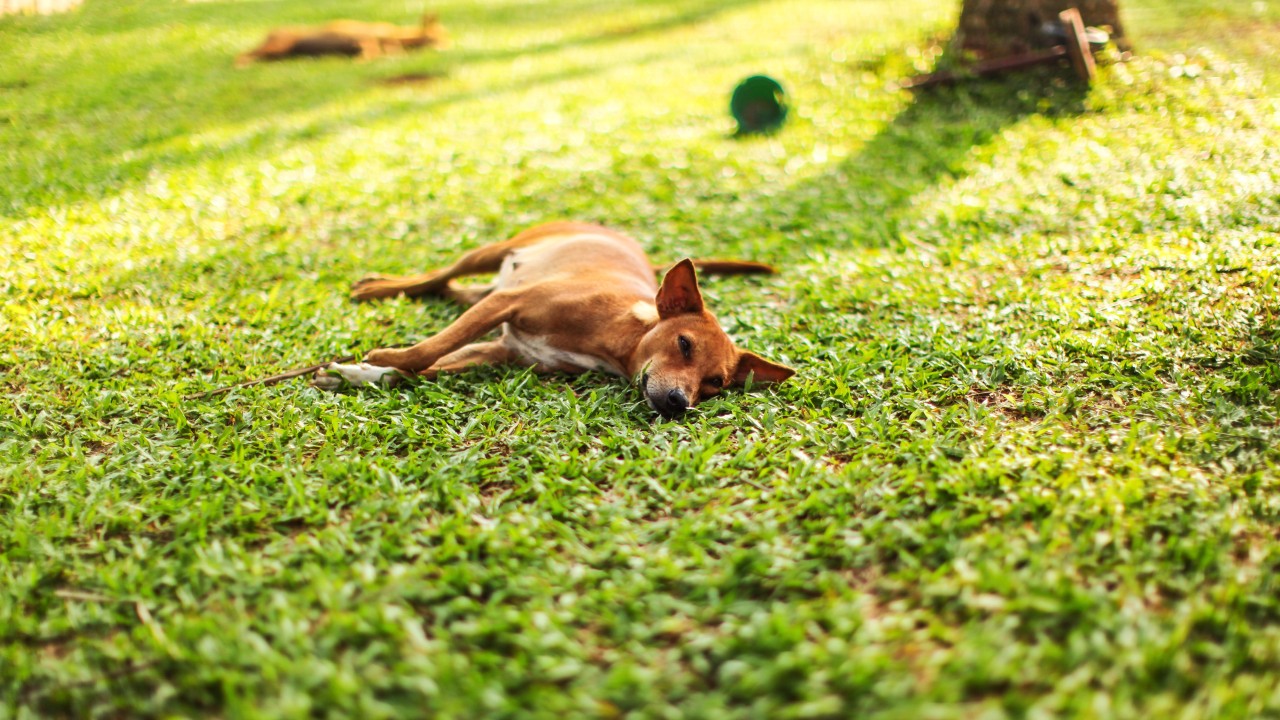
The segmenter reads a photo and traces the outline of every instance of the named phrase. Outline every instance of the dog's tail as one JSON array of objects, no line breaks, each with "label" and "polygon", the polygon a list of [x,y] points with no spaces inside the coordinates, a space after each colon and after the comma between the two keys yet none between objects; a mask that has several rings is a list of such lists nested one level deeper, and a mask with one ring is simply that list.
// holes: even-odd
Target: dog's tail
[{"label": "dog's tail", "polygon": [[[759,274],[773,274],[777,272],[775,268],[766,264],[752,261],[713,259],[693,259],[692,261],[696,269],[709,274],[730,275]],[[663,273],[672,267],[674,263],[653,266],[656,273]]]}]

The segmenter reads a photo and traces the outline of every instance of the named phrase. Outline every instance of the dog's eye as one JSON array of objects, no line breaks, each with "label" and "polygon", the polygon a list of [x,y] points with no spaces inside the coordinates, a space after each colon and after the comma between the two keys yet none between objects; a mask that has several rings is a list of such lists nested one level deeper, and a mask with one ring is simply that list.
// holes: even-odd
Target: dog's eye
[{"label": "dog's eye", "polygon": [[681,352],[686,359],[690,358],[692,349],[691,344],[688,339],[683,336],[679,336],[678,341],[679,347]]},{"label": "dog's eye", "polygon": [[709,378],[706,382],[716,388],[723,388],[724,382],[723,376],[716,376]]}]

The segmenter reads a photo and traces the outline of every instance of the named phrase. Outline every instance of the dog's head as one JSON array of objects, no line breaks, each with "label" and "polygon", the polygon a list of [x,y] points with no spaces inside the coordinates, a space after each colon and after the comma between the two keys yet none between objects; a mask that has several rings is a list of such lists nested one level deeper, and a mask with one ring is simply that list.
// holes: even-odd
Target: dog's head
[{"label": "dog's head", "polygon": [[686,258],[667,272],[656,298],[659,321],[640,341],[637,357],[641,359],[640,388],[649,406],[665,417],[676,417],[705,398],[717,395],[723,388],[745,384],[750,377],[756,383],[779,383],[795,374],[793,369],[769,361],[736,347],[712,314],[705,309],[692,262]]},{"label": "dog's head", "polygon": [[448,32],[440,21],[438,15],[434,13],[426,13],[422,16],[418,36],[418,43],[438,49],[447,49],[452,45]]}]

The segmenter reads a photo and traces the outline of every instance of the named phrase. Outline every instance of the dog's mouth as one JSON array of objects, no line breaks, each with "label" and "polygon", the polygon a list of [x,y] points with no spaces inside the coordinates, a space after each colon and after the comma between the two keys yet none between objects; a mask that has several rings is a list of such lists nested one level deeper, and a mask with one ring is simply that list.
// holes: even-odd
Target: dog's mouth
[{"label": "dog's mouth", "polygon": [[643,372],[640,382],[642,393],[649,407],[666,419],[674,419],[684,414],[690,407],[687,397],[680,389],[669,390],[664,392],[660,390],[651,392],[649,385],[649,372]]}]

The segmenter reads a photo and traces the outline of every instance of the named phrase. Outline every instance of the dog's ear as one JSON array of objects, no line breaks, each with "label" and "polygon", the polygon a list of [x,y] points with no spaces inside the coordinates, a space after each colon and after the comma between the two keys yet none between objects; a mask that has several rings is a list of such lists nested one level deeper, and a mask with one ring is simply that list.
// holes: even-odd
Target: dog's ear
[{"label": "dog's ear", "polygon": [[661,319],[668,319],[682,314],[703,312],[704,304],[697,283],[696,275],[692,261],[686,258],[678,263],[667,272],[657,294],[655,302]]},{"label": "dog's ear", "polygon": [[744,385],[750,377],[754,383],[774,383],[781,382],[793,376],[796,372],[788,367],[768,361],[753,353],[746,351],[740,351],[737,367],[734,373],[733,384]]}]

